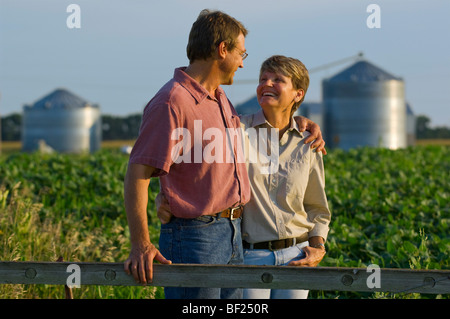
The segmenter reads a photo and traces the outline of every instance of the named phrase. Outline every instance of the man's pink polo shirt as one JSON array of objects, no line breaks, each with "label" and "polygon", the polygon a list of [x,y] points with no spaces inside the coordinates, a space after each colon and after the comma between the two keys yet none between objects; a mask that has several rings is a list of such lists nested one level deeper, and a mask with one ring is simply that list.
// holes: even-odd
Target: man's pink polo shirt
[{"label": "man's pink polo shirt", "polygon": [[[164,85],[145,107],[139,135],[130,156],[130,163],[149,165],[156,168],[155,176],[160,176],[161,190],[169,201],[171,212],[178,218],[194,218],[204,215],[213,215],[223,210],[249,201],[251,190],[245,164],[241,138],[226,138],[230,132],[240,132],[240,123],[238,115],[221,87],[217,88],[215,97],[210,96],[207,90],[184,72],[184,68],[175,69],[174,78]],[[230,139],[234,141],[233,146],[229,146]]]}]

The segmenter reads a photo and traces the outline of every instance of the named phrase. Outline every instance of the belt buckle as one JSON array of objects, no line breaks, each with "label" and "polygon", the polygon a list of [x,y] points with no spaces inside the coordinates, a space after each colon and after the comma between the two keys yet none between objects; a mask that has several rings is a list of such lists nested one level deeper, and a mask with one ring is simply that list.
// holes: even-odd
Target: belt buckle
[{"label": "belt buckle", "polygon": [[232,221],[238,218],[237,216],[235,219],[234,215],[234,211],[240,208],[240,206],[236,206],[238,207],[234,207],[230,209],[230,220]]}]

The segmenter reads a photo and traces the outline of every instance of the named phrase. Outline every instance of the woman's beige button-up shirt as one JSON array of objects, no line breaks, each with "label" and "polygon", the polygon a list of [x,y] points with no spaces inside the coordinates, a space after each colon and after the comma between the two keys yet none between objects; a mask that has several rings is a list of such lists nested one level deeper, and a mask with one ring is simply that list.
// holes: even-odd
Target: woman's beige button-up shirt
[{"label": "woman's beige button-up shirt", "polygon": [[[274,153],[270,154],[265,150],[271,147],[259,149],[265,142],[259,137],[270,136],[270,129],[274,128],[267,122],[262,110],[255,114],[241,116],[241,126],[245,133],[245,144],[246,163],[252,191],[250,202],[245,205],[242,226],[242,239],[249,243],[255,243],[290,238],[301,238],[306,241],[309,237],[322,236],[326,241],[331,217],[324,188],[325,184],[324,167],[321,153],[317,153],[310,148],[310,144],[304,144],[304,140],[309,136],[308,132],[300,132],[294,119],[291,120],[291,126],[283,135],[279,142],[279,155],[277,159]],[[268,166],[269,159],[272,166]],[[259,156],[254,157],[259,151]],[[278,133],[274,135],[278,138]]]}]

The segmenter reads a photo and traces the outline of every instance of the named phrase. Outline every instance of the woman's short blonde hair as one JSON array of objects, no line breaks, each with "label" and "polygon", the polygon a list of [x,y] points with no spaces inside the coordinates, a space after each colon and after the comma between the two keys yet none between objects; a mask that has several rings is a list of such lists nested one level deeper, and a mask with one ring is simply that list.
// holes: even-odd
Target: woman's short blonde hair
[{"label": "woman's short blonde hair", "polygon": [[260,71],[260,78],[265,71],[276,73],[280,73],[285,76],[291,78],[292,84],[295,90],[301,89],[305,92],[302,98],[299,102],[294,103],[291,112],[291,117],[303,101],[309,86],[309,74],[307,69],[301,61],[297,59],[280,55],[274,55],[264,61],[261,66]]}]

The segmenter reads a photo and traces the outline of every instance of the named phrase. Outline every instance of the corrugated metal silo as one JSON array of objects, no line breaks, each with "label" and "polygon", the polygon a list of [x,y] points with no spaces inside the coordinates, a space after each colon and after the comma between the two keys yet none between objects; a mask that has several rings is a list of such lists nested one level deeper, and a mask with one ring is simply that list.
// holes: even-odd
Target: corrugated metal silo
[{"label": "corrugated metal silo", "polygon": [[101,119],[99,105],[93,105],[64,89],[58,89],[29,106],[24,106],[22,130],[22,147],[24,151],[32,151],[39,150],[44,144],[46,148],[65,153],[73,153],[92,152],[100,149],[101,137]]},{"label": "corrugated metal silo", "polygon": [[235,107],[236,110],[239,115],[243,115],[252,114],[258,112],[261,108],[258,103],[257,96],[255,95],[246,101],[240,104]]},{"label": "corrugated metal silo", "polygon": [[406,108],[404,88],[404,83],[402,79],[394,76],[366,61],[359,61],[331,78],[323,80],[323,101],[325,121],[325,133],[327,145],[336,148],[348,149],[360,146],[378,146],[393,149],[406,147]]},{"label": "corrugated metal silo", "polygon": [[305,117],[309,119],[315,123],[319,125],[322,130],[324,126],[323,111],[322,112],[323,107],[321,102],[303,102],[298,109],[295,114],[296,115],[300,115]]},{"label": "corrugated metal silo", "polygon": [[406,127],[407,137],[407,146],[414,146],[416,143],[416,118],[414,113],[409,103],[406,104],[407,120],[406,118],[407,123]]}]

